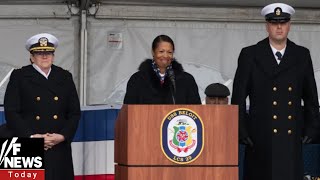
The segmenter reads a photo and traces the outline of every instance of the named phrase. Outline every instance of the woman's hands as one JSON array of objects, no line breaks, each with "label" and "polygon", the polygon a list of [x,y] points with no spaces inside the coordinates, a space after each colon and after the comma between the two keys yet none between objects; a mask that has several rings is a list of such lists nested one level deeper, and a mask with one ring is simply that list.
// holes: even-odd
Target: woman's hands
[{"label": "woman's hands", "polygon": [[47,133],[45,134],[36,134],[29,136],[32,138],[44,138],[44,150],[48,150],[55,146],[56,145],[64,141],[65,139],[63,135],[55,133]]}]

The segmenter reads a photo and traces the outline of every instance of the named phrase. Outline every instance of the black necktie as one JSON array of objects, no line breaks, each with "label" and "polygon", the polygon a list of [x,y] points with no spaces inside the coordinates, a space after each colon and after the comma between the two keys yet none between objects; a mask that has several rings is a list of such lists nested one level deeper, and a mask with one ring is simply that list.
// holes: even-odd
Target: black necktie
[{"label": "black necktie", "polygon": [[277,51],[275,54],[278,58],[278,60],[282,60],[282,56],[281,52]]}]

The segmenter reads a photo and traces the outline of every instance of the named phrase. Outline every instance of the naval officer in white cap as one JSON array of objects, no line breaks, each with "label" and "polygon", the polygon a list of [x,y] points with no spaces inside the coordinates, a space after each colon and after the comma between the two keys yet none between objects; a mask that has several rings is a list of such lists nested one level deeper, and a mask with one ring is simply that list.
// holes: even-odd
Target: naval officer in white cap
[{"label": "naval officer in white cap", "polygon": [[7,125],[14,135],[20,137],[44,138],[44,158],[45,180],[73,180],[74,176],[72,160],[71,146],[71,142],[76,131],[80,117],[80,105],[75,85],[71,73],[57,66],[53,65],[54,57],[54,53],[58,45],[58,39],[53,35],[46,33],[42,33],[33,36],[26,41],[26,48],[30,53],[30,58],[31,64],[15,70],[12,73],[6,90],[4,102],[4,108]]},{"label": "naval officer in white cap", "polygon": [[[290,30],[291,23],[290,19],[295,12],[294,8],[286,4],[280,3],[274,3],[263,8],[261,12],[266,21],[266,29],[268,33],[268,37],[254,45],[243,48],[239,56],[237,69],[234,80],[232,98],[231,103],[239,105],[239,137],[240,143],[247,144],[244,171],[244,180],[303,180],[302,143],[311,143],[316,137],[319,131],[319,107],[317,90],[312,63],[309,50],[290,41],[287,37]],[[246,100],[249,96],[249,111],[246,110]],[[300,104],[304,100],[304,107]]]}]

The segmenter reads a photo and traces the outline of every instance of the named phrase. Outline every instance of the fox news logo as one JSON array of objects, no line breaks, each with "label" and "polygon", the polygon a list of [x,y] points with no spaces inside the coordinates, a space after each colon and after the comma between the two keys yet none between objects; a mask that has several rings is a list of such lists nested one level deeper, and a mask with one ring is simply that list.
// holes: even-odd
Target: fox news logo
[{"label": "fox news logo", "polygon": [[37,138],[21,138],[15,137],[10,139],[0,139],[0,144],[1,148],[0,153],[0,174],[1,180],[12,179],[18,179],[16,180],[25,179],[29,179],[44,180],[44,166],[43,162],[44,148],[44,140]]}]

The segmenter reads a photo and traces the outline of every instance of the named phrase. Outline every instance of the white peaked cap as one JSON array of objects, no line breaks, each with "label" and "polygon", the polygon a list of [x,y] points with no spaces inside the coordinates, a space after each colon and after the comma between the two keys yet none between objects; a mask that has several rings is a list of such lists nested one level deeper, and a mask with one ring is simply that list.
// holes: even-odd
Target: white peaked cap
[{"label": "white peaked cap", "polygon": [[267,21],[287,21],[285,20],[289,21],[291,17],[295,12],[294,8],[289,5],[282,3],[274,3],[266,6],[261,10],[261,15],[265,17]]},{"label": "white peaked cap", "polygon": [[58,39],[54,36],[52,34],[46,33],[39,33],[41,34],[37,34],[31,37],[26,41],[26,45],[25,46],[28,51],[55,51],[58,45]]}]

